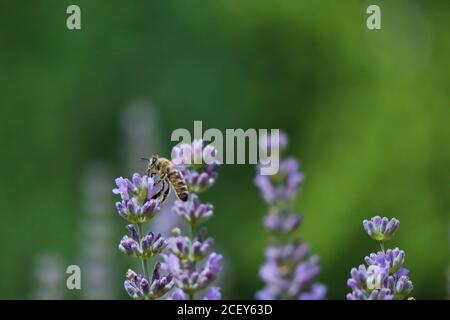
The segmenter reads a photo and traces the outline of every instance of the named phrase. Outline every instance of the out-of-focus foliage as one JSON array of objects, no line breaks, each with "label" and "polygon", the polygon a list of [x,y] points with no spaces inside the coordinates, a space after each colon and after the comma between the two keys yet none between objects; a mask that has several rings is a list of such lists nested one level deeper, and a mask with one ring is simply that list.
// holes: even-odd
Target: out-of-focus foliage
[{"label": "out-of-focus foliage", "polygon": [[[406,266],[411,270],[415,298],[445,298],[447,283],[449,212],[449,83],[449,40],[450,3],[446,1],[376,1],[382,8],[382,30],[370,32],[365,26],[368,1],[269,1],[265,0],[169,1],[76,1],[82,12],[82,30],[70,31],[65,27],[66,7],[75,1],[44,0],[32,2],[3,1],[0,5],[0,144],[2,148],[0,160],[0,250],[0,298],[27,298],[32,290],[32,267],[34,258],[43,251],[60,252],[68,264],[78,264],[81,181],[83,169],[90,160],[112,163],[117,175],[130,176],[131,172],[125,172],[120,146],[119,116],[123,107],[136,98],[148,100],[158,107],[165,142],[159,154],[168,154],[171,147],[170,133],[181,126],[192,130],[193,120],[202,120],[206,128],[283,128],[291,137],[290,153],[300,159],[307,178],[295,207],[306,215],[300,234],[321,256],[322,273],[318,280],[329,285],[329,298],[344,298],[347,292],[346,281],[351,267],[363,262],[363,256],[378,249],[364,233],[361,222],[377,213],[401,220],[400,232],[387,246],[400,246],[407,254]],[[261,223],[265,208],[253,184],[254,166],[223,166],[216,187],[203,196],[216,205],[216,216],[207,224],[226,260],[228,286],[223,293],[225,298],[251,298],[262,285],[256,276],[266,238]],[[123,233],[111,199],[111,217],[118,227],[117,241]],[[121,283],[126,265],[116,250],[120,266],[116,281]]]}]

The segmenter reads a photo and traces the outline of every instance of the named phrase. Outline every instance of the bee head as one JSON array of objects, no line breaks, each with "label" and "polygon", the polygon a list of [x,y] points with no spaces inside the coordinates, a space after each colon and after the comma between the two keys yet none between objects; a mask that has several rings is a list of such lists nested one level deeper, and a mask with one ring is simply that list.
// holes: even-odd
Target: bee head
[{"label": "bee head", "polygon": [[159,157],[158,155],[155,155],[151,156],[148,160],[149,164],[149,168],[153,168],[157,161]]},{"label": "bee head", "polygon": [[156,163],[159,157],[157,156],[159,155],[154,155],[149,158],[140,158],[148,162],[148,166],[146,172],[146,174],[150,174]]}]

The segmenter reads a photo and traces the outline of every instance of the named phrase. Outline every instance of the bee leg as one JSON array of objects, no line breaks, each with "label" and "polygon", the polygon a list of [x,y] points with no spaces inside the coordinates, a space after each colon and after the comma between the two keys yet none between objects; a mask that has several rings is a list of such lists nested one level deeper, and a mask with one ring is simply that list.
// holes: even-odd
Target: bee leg
[{"label": "bee leg", "polygon": [[161,188],[157,193],[152,196],[152,199],[159,199],[163,193],[163,192],[165,188],[165,183],[163,180],[163,184]]},{"label": "bee leg", "polygon": [[167,187],[163,195],[163,199],[162,199],[161,203],[165,202],[165,201],[170,193],[171,187],[169,183],[167,183]]},{"label": "bee leg", "polygon": [[162,180],[163,181],[166,180],[166,175],[161,175],[160,174],[159,179],[155,184],[156,185],[160,184]]}]

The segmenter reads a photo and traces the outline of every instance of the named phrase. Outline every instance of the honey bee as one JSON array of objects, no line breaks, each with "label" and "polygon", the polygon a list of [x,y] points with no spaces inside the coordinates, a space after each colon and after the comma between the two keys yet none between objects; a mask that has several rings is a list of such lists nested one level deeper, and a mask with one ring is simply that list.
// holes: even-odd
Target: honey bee
[{"label": "honey bee", "polygon": [[153,177],[158,176],[159,180],[154,184],[158,184],[162,183],[162,187],[160,191],[153,197],[158,198],[162,196],[161,204],[165,201],[170,192],[170,186],[172,186],[178,198],[183,201],[187,201],[188,197],[188,191],[186,183],[182,175],[173,165],[171,161],[165,158],[159,157],[158,155],[154,155],[149,158],[142,158],[148,162],[148,166],[145,172],[146,175]]}]

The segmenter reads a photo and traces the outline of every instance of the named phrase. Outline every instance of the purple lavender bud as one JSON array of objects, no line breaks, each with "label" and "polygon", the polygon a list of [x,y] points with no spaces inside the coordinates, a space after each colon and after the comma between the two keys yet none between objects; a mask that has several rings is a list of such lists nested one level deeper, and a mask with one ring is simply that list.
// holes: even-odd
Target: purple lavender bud
[{"label": "purple lavender bud", "polygon": [[191,285],[190,288],[196,290],[198,286],[197,283],[199,280],[200,274],[198,272],[194,271],[190,276],[189,281]]},{"label": "purple lavender bud", "polygon": [[302,216],[297,214],[292,213],[285,214],[279,213],[277,209],[272,209],[266,216],[264,220],[264,225],[266,229],[276,234],[288,234],[295,230],[301,223],[302,220]]},{"label": "purple lavender bud", "polygon": [[155,266],[154,269],[152,278],[152,282],[156,281],[154,280],[159,280],[160,278],[160,273],[159,271],[161,267],[161,263],[158,262]]},{"label": "purple lavender bud", "polygon": [[375,240],[380,241],[385,241],[391,239],[398,228],[400,223],[396,218],[389,219],[385,217],[381,218],[380,216],[376,216],[368,220],[364,220],[363,223],[364,228],[369,236]]},{"label": "purple lavender bud", "polygon": [[129,200],[130,196],[129,193],[131,192],[132,188],[131,184],[129,180],[122,177],[120,177],[115,180],[117,187],[112,190],[114,194],[117,194],[121,196],[122,200]]},{"label": "purple lavender bud", "polygon": [[272,292],[271,288],[267,287],[265,287],[256,293],[256,299],[259,300],[275,300],[276,298],[276,294]]},{"label": "purple lavender bud", "polygon": [[131,234],[131,238],[125,235],[120,242],[119,249],[123,252],[129,255],[134,257],[138,257],[145,260],[160,253],[164,250],[167,245],[166,241],[159,233],[155,238],[154,233],[150,232],[142,238],[139,246],[139,237],[137,233],[136,229],[133,225],[129,225],[128,228]]},{"label": "purple lavender bud", "polygon": [[259,273],[259,277],[271,288],[277,288],[276,292],[280,291],[284,291],[288,289],[290,281],[289,276],[291,272],[291,269],[286,267],[281,267],[274,261],[266,261],[260,268]]},{"label": "purple lavender bud", "polygon": [[140,282],[140,286],[144,295],[148,295],[150,291],[149,281],[148,283],[147,279],[143,278]]},{"label": "purple lavender bud", "polygon": [[156,299],[162,296],[168,292],[173,286],[174,285],[172,273],[164,276],[161,276],[160,272],[161,264],[158,262],[155,266],[149,290],[149,297],[152,299]]},{"label": "purple lavender bud", "polygon": [[175,288],[172,293],[171,298],[171,300],[188,300],[188,296],[183,292],[184,291],[178,288]]},{"label": "purple lavender bud", "polygon": [[220,288],[216,287],[211,287],[206,290],[205,295],[203,299],[204,300],[221,300],[221,295]]},{"label": "purple lavender bud", "polygon": [[140,214],[141,218],[143,221],[147,221],[154,217],[157,212],[159,209],[158,207],[160,203],[160,199],[148,199],[140,209]]},{"label": "purple lavender bud", "polygon": [[179,282],[182,284],[178,284],[183,288],[191,289],[192,286],[189,284],[191,283],[190,278],[188,273],[186,273],[183,269],[183,271],[179,277],[178,276]]},{"label": "purple lavender bud", "polygon": [[161,264],[161,268],[166,271],[170,273],[176,277],[181,274],[181,268],[178,257],[176,255],[172,254],[161,254],[162,260],[163,258],[163,263]]},{"label": "purple lavender bud", "polygon": [[214,243],[213,239],[211,238],[210,238],[205,241],[201,239],[195,239],[192,245],[192,252],[194,260],[199,261],[203,260],[210,252]]},{"label": "purple lavender bud", "polygon": [[[282,254],[277,257],[278,259],[269,259],[261,266],[259,276],[266,283],[266,287],[257,293],[256,297],[261,300],[278,299],[300,299],[304,300],[317,299],[322,299],[326,292],[326,288],[322,285],[313,283],[315,276],[319,273],[318,260],[318,256],[313,256],[305,261],[290,259]],[[283,257],[283,259],[278,258]]]},{"label": "purple lavender bud", "polygon": [[168,244],[166,240],[159,234],[155,237],[153,233],[149,232],[146,236],[144,236],[141,242],[143,253],[144,258],[146,259],[159,254],[165,249]]},{"label": "purple lavender bud", "polygon": [[131,234],[131,238],[135,240],[137,242],[139,241],[139,237],[136,227],[134,225],[130,224],[131,225],[127,225],[127,229],[129,230]]},{"label": "purple lavender bud", "polygon": [[302,293],[298,296],[298,300],[324,300],[327,292],[327,287],[321,284],[314,284],[313,286],[312,284],[310,291]]},{"label": "purple lavender bud", "polygon": [[346,295],[346,299],[349,300],[366,300],[366,295],[365,297],[366,292],[358,289],[354,289],[353,292]]},{"label": "purple lavender bud", "polygon": [[149,251],[155,239],[154,234],[151,232],[150,232],[142,238],[141,243],[143,251]]},{"label": "purple lavender bud", "polygon": [[289,201],[298,193],[299,185],[303,181],[304,177],[303,173],[299,171],[299,164],[297,160],[293,158],[287,158],[280,161],[280,165],[279,172],[276,174],[271,176],[265,175],[257,175],[255,179],[255,185],[260,188],[262,198],[268,203],[271,204],[282,201]]},{"label": "purple lavender bud", "polygon": [[390,263],[390,271],[391,273],[395,273],[399,271],[403,268],[404,263],[405,253],[404,251],[399,249],[400,248],[397,248],[393,249],[388,249],[386,253],[390,258],[389,257]]},{"label": "purple lavender bud", "polygon": [[266,260],[270,261],[275,259],[278,263],[283,264],[290,262],[297,263],[305,257],[309,252],[309,245],[302,243],[297,239],[291,244],[285,246],[281,246],[273,245],[266,248],[265,254]]},{"label": "purple lavender bud", "polygon": [[381,288],[383,289],[376,289],[372,291],[366,299],[369,300],[392,300],[393,298],[393,297],[390,290],[385,288]]},{"label": "purple lavender bud", "polygon": [[158,234],[155,239],[152,250],[153,255],[159,254],[167,245],[167,243],[165,239],[160,235],[162,234]]},{"label": "purple lavender bud", "polygon": [[174,205],[173,210],[176,214],[184,219],[188,224],[195,225],[202,223],[209,219],[213,214],[213,205],[209,204],[210,203],[205,204],[201,203],[197,195],[195,194],[190,194],[188,201],[184,202],[184,201],[177,200]]},{"label": "purple lavender bud", "polygon": [[367,271],[365,265],[361,265],[357,268],[359,269],[353,268],[352,267],[351,273],[350,271],[351,277],[347,282],[348,286],[353,290],[360,289],[365,289],[367,286]]},{"label": "purple lavender bud", "polygon": [[263,150],[267,155],[271,154],[273,152],[282,152],[287,148],[289,140],[287,135],[283,131],[279,131],[278,141],[271,141],[275,139],[275,137],[270,134],[266,134],[261,136],[259,140],[259,148]]},{"label": "purple lavender bud", "polygon": [[319,273],[320,269],[318,265],[318,256],[311,256],[308,260],[297,265],[294,271],[294,275],[293,282],[290,289],[293,294],[305,290]]},{"label": "purple lavender bud", "polygon": [[413,285],[412,283],[407,276],[401,276],[398,280],[395,286],[395,297],[398,299],[403,299],[407,297],[412,291],[413,289]]},{"label": "purple lavender bud", "polygon": [[143,278],[143,276],[137,274],[132,270],[130,268],[126,274],[126,279],[124,283],[124,287],[127,292],[131,298],[136,299],[144,299],[145,295],[143,290],[141,286]]},{"label": "purple lavender bud", "polygon": [[124,287],[129,296],[134,299],[141,299],[143,298],[143,294],[138,288],[133,285],[131,281],[127,280],[125,280],[124,285]]},{"label": "purple lavender bud", "polygon": [[115,205],[117,210],[119,214],[122,218],[126,219],[127,215],[127,211],[126,204],[122,202],[116,202]]},{"label": "purple lavender bud", "polygon": [[204,288],[210,284],[216,277],[221,270],[222,269],[221,262],[223,258],[222,255],[213,252],[208,256],[206,264],[203,270],[199,273],[198,278],[198,289]]},{"label": "purple lavender bud", "polygon": [[214,252],[210,254],[207,260],[206,267],[206,269],[208,269],[212,271],[213,273],[217,273],[221,271],[222,265],[221,267],[221,262],[223,258],[223,256]]},{"label": "purple lavender bud", "polygon": [[176,236],[178,237],[173,237],[168,240],[169,242],[169,248],[173,254],[182,259],[187,259],[189,258],[190,250],[190,240],[188,237],[180,236]]},{"label": "purple lavender bud", "polygon": [[119,249],[123,252],[131,256],[136,257],[140,256],[142,254],[138,243],[133,239],[125,235],[122,239],[119,244]]},{"label": "purple lavender bud", "polygon": [[395,273],[401,270],[403,266],[405,254],[404,251],[397,248],[394,249],[388,249],[385,253],[381,251],[377,253],[371,253],[369,256],[365,257],[365,262],[369,265],[378,265],[384,268],[388,268],[390,273]]}]

